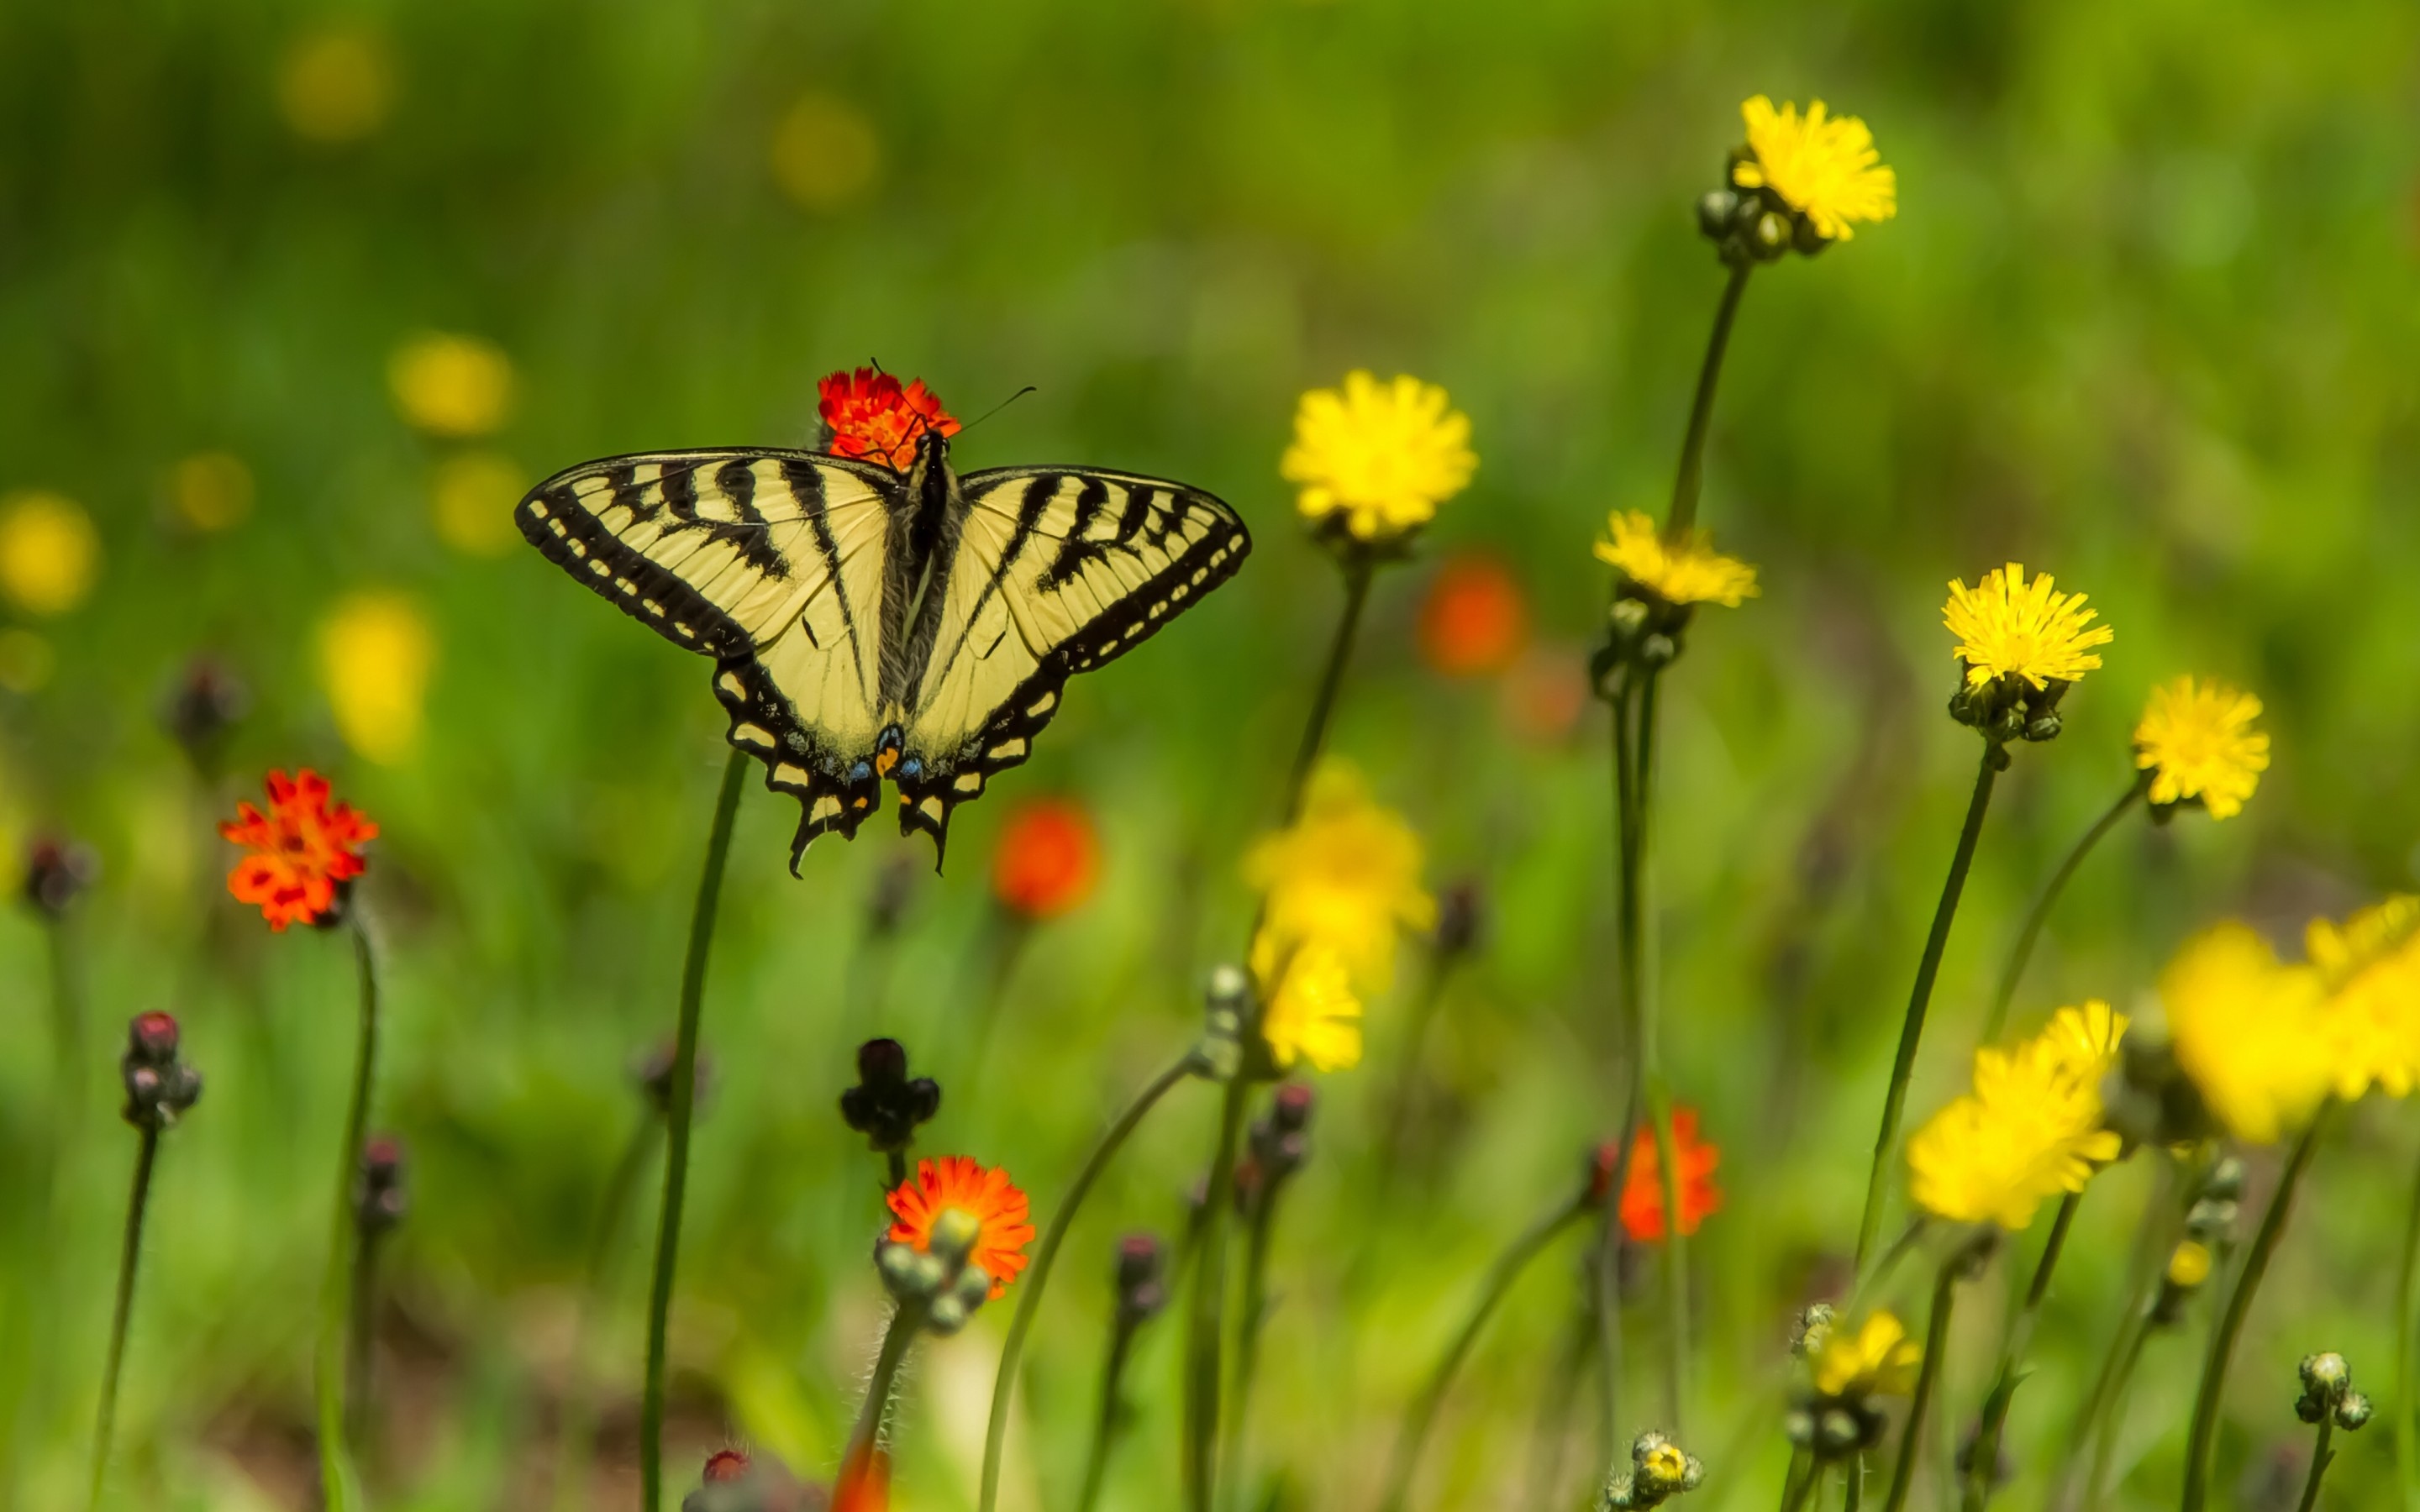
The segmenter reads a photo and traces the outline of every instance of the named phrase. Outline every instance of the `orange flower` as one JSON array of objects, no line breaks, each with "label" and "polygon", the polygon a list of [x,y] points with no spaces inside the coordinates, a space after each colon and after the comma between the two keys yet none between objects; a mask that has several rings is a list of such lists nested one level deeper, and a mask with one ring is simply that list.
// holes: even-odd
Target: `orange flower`
[{"label": "orange flower", "polygon": [[363,873],[366,863],[356,847],[378,836],[378,825],[344,803],[330,807],[331,784],[315,771],[305,767],[289,779],[283,770],[271,770],[264,782],[271,806],[266,815],[248,802],[240,802],[236,820],[220,825],[221,836],[247,851],[228,875],[228,890],[240,902],[259,905],[271,930],[282,933],[290,923],[315,923],[335,908],[339,886]]},{"label": "orange flower", "polygon": [[835,1479],[830,1512],[888,1512],[891,1473],[891,1456],[877,1446],[850,1455],[844,1462]]},{"label": "orange flower", "polygon": [[[1693,1235],[1705,1218],[1719,1209],[1724,1198],[1713,1177],[1719,1161],[1719,1147],[1699,1140],[1697,1111],[1677,1106],[1672,1113],[1673,1139],[1680,1170],[1681,1233]],[[1660,1240],[1665,1236],[1663,1193],[1652,1123],[1643,1121],[1635,1134],[1630,1166],[1620,1207],[1620,1218],[1626,1233],[1635,1242]],[[1601,1201],[1620,1151],[1610,1140],[1599,1149],[1590,1195]]]},{"label": "orange flower", "polygon": [[1094,889],[1099,871],[1099,847],[1095,830],[1086,811],[1072,801],[1043,799],[1020,805],[1007,819],[993,863],[992,885],[996,898],[1010,910],[1032,918],[1052,918],[1071,911],[1087,901]]},{"label": "orange flower", "polygon": [[1447,560],[1434,576],[1421,609],[1419,628],[1421,651],[1432,669],[1450,677],[1500,672],[1519,655],[1527,640],[1527,609],[1520,588],[1512,572],[1496,559],[1479,555],[1463,555]]},{"label": "orange flower", "polygon": [[958,433],[960,423],[945,411],[920,378],[904,387],[894,376],[868,367],[834,373],[819,380],[819,414],[830,433],[824,449],[831,455],[867,459],[904,472],[913,464],[918,439],[929,428],[946,437]]},{"label": "orange flower", "polygon": [[1023,1247],[1034,1239],[1026,1194],[1011,1183],[1004,1170],[985,1167],[967,1156],[920,1160],[915,1178],[891,1192],[887,1200],[897,1220],[887,1232],[891,1242],[910,1244],[919,1253],[928,1252],[934,1227],[942,1213],[955,1209],[976,1219],[980,1229],[969,1259],[993,1278],[989,1296],[996,1300],[1029,1261]]}]

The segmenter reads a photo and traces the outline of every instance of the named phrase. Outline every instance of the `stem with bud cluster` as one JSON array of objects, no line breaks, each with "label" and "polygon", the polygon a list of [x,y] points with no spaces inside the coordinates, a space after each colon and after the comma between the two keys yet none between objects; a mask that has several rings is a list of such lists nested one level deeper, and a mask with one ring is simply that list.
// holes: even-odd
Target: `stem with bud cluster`
[{"label": "stem with bud cluster", "polygon": [[359,1024],[353,1075],[343,1140],[339,1153],[330,1243],[322,1288],[316,1367],[317,1428],[323,1499],[329,1512],[348,1512],[358,1504],[358,1478],[347,1446],[345,1396],[350,1263],[356,1237],[354,1194],[371,1098],[377,1051],[380,995],[377,948],[362,904],[357,897],[349,905],[360,986]]},{"label": "stem with bud cluster", "polygon": [[90,1507],[99,1508],[111,1448],[126,1340],[141,1250],[141,1241],[160,1133],[157,1121],[147,1121],[140,1126],[140,1141],[122,1240],[110,1334],[96,1427],[90,1481]]}]

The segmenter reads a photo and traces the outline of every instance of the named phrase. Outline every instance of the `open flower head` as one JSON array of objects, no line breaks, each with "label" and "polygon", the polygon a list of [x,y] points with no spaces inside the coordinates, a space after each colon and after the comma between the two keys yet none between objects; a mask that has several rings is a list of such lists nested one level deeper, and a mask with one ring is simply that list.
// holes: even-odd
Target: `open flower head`
[{"label": "open flower head", "polygon": [[1303,1061],[1323,1073],[1350,1069],[1359,1062],[1364,1048],[1360,1022],[1364,1011],[1344,961],[1333,946],[1315,938],[1286,948],[1264,929],[1252,945],[1252,964],[1263,999],[1261,1031],[1273,1064],[1285,1071]]},{"label": "open flower head", "polygon": [[1955,1223],[1995,1223],[2014,1232],[2029,1226],[2045,1197],[2081,1191],[2097,1168],[2120,1153],[2121,1137],[2103,1127],[2100,1083],[2112,1065],[2128,1020],[2097,1001],[2060,1010],[2042,1033],[2009,1050],[1987,1048],[1977,1054],[1972,1090],[1947,1105],[1910,1139],[1911,1196],[1927,1211]]},{"label": "open flower head", "polygon": [[[1721,1157],[1718,1147],[1699,1137],[1699,1115],[1694,1108],[1677,1107],[1672,1111],[1672,1133],[1679,1176],[1680,1232],[1684,1236],[1695,1234],[1705,1218],[1719,1210],[1724,1196],[1714,1177]],[[1618,1215],[1629,1239],[1641,1242],[1662,1240],[1666,1235],[1664,1192],[1652,1122],[1645,1122],[1635,1132],[1631,1160]]]},{"label": "open flower head", "polygon": [[2332,1046],[2329,1056],[2335,1093],[2350,1100],[2375,1086],[2394,1097],[2407,1096],[2420,1077],[2420,897],[2402,895],[2357,912],[2341,924],[2316,918],[2306,930],[2306,958],[2328,992],[2323,1011]]},{"label": "open flower head", "polygon": [[416,750],[424,729],[427,695],[437,658],[437,637],[428,618],[411,596],[393,590],[364,590],[349,594],[333,609],[320,626],[318,650],[322,684],[338,730],[351,748],[382,764],[401,764]]},{"label": "open flower head", "polygon": [[265,785],[270,807],[265,812],[248,802],[239,802],[237,819],[221,824],[220,835],[245,851],[226,879],[229,891],[240,902],[258,905],[271,930],[282,933],[291,923],[315,923],[336,908],[340,886],[362,874],[366,867],[359,847],[378,835],[378,825],[344,803],[331,804],[331,784],[317,772],[303,767],[290,778],[282,769],[269,772]]},{"label": "open flower head", "polygon": [[1854,1332],[1839,1325],[1831,1329],[1811,1362],[1813,1386],[1823,1396],[1852,1398],[1873,1395],[1905,1396],[1912,1390],[1922,1357],[1921,1347],[1908,1336],[1902,1322],[1887,1310],[1876,1310]]},{"label": "open flower head", "polygon": [[1768,97],[1759,94],[1741,105],[1749,151],[1732,166],[1732,182],[1742,189],[1768,189],[1808,221],[1825,240],[1852,239],[1854,223],[1887,221],[1896,215],[1895,170],[1881,163],[1869,129],[1856,116],[1828,116],[1823,101],[1814,100],[1802,118],[1794,101],[1776,109]]},{"label": "open flower head", "polygon": [[904,472],[913,465],[918,440],[928,430],[945,437],[955,435],[961,426],[920,378],[903,386],[896,377],[871,367],[832,373],[818,381],[820,421],[827,433],[822,448],[831,455],[865,459]]},{"label": "open flower head", "polygon": [[1594,555],[1619,569],[1628,580],[1675,607],[1707,602],[1733,608],[1760,593],[1755,567],[1714,550],[1709,532],[1694,530],[1679,542],[1668,541],[1647,514],[1637,511],[1614,512],[1608,519],[1608,538],[1594,545]]},{"label": "open flower head", "polygon": [[978,1232],[967,1259],[991,1277],[990,1297],[996,1301],[1029,1262],[1024,1249],[1035,1237],[1027,1198],[1001,1168],[986,1167],[963,1155],[919,1160],[915,1176],[888,1194],[888,1204],[896,1220],[887,1233],[891,1241],[910,1245],[919,1254],[930,1252],[935,1227],[944,1213],[957,1211],[974,1220]]},{"label": "open flower head", "polygon": [[1046,798],[1029,802],[1014,810],[1004,824],[991,872],[995,898],[1014,914],[1034,919],[1057,917],[1078,907],[1091,897],[1097,883],[1100,867],[1099,842],[1093,822],[1084,809],[1069,800]]},{"label": "open flower head", "polygon": [[1366,544],[1398,543],[1435,517],[1437,507],[1466,486],[1477,466],[1467,416],[1452,409],[1446,390],[1404,375],[1383,384],[1366,370],[1347,374],[1341,390],[1322,389],[1306,392],[1297,408],[1294,441],[1280,459],[1281,475],[1298,486],[1298,511],[1317,527],[1341,527],[1353,540]]},{"label": "open flower head", "polygon": [[2247,925],[2230,920],[2189,940],[2162,975],[2159,988],[2177,1060],[2212,1114],[2237,1139],[2267,1145],[2309,1116],[2332,1087],[2337,1050],[2325,1011],[2325,982],[2313,965],[2282,964],[2268,942]]},{"label": "open flower head", "polygon": [[1358,985],[1375,992],[1389,984],[1395,946],[1404,931],[1426,933],[1436,921],[1436,903],[1419,883],[1424,853],[1419,837],[1400,815],[1372,801],[1357,771],[1332,761],[1313,774],[1300,817],[1289,828],[1263,838],[1247,856],[1245,880],[1264,895],[1264,933],[1280,954],[1301,943],[1317,942],[1331,948]]},{"label": "open flower head", "polygon": [[1986,574],[1973,591],[1953,579],[1944,612],[1946,625],[1959,640],[1956,654],[1965,667],[1967,683],[1979,686],[2002,677],[2018,677],[2037,690],[2052,682],[2071,683],[2102,664],[2091,649],[2115,639],[2109,626],[2091,625],[2098,612],[2085,607],[2086,594],[2055,593],[2053,579],[2045,574],[2027,581],[2023,565],[2013,563]]},{"label": "open flower head", "polygon": [[504,425],[514,405],[517,385],[513,365],[504,350],[493,343],[474,335],[429,332],[409,338],[392,354],[387,373],[396,409],[409,424],[433,437],[457,440],[489,435]]},{"label": "open flower head", "polygon": [[2263,710],[2258,698],[2214,680],[2198,682],[2188,674],[2154,687],[2133,736],[2138,768],[2152,775],[2148,796],[2155,806],[2199,801],[2215,820],[2238,814],[2270,764],[2270,736],[2250,727]]},{"label": "open flower head", "polygon": [[90,593],[100,574],[101,553],[100,535],[87,513],[72,500],[46,490],[26,490],[0,499],[0,597],[26,614],[44,618],[62,614],[79,606]]}]

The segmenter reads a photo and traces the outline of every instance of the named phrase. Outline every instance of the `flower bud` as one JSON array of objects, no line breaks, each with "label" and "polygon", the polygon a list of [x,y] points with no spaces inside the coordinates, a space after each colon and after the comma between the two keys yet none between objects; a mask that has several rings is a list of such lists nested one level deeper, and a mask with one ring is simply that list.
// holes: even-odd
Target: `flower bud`
[{"label": "flower bud", "polygon": [[1868,1436],[1866,1425],[1861,1415],[1843,1406],[1834,1406],[1823,1411],[1818,1417],[1816,1445],[1818,1453],[1830,1458],[1850,1453],[1863,1446]]},{"label": "flower bud", "polygon": [[191,661],[180,680],[171,687],[160,709],[161,725],[178,744],[196,770],[208,776],[216,772],[226,736],[250,710],[250,690],[228,669],[207,656]]},{"label": "flower bud", "polygon": [[[669,1117],[673,1072],[676,1057],[676,1047],[666,1042],[645,1057],[636,1067],[635,1075],[642,1096],[659,1117]],[[692,1085],[692,1109],[704,1103],[710,1084],[710,1061],[701,1050],[695,1054]]]},{"label": "flower bud", "polygon": [[401,1223],[408,1211],[408,1197],[405,1186],[406,1152],[401,1141],[389,1134],[369,1138],[363,1148],[354,1194],[356,1225],[365,1237],[376,1237]]},{"label": "flower bud", "polygon": [[861,1045],[857,1057],[860,1083],[842,1092],[838,1103],[847,1126],[866,1135],[869,1148],[876,1152],[898,1153],[911,1146],[916,1128],[937,1115],[942,1096],[939,1083],[928,1077],[908,1078],[908,1051],[895,1040],[875,1038]]},{"label": "flower bud", "polygon": [[1828,1340],[1837,1317],[1835,1306],[1825,1302],[1816,1302],[1802,1309],[1793,1321],[1790,1348],[1793,1356],[1803,1360],[1810,1360],[1819,1354]]},{"label": "flower bud", "polygon": [[1701,196],[1696,205],[1699,232],[1710,240],[1720,241],[1729,232],[1732,218],[1738,208],[1740,196],[1728,189],[1712,191]]},{"label": "flower bud", "polygon": [[1116,1274],[1116,1316],[1119,1327],[1133,1328],[1158,1313],[1166,1304],[1166,1288],[1161,1278],[1165,1263],[1165,1247],[1156,1235],[1145,1233],[1127,1234],[1118,1244]]},{"label": "flower bud", "polygon": [[1792,245],[1793,234],[1789,219],[1768,209],[1760,216],[1754,231],[1754,247],[1760,258],[1766,260],[1776,258]]},{"label": "flower bud", "polygon": [[2336,1408],[2335,1420],[2337,1427],[2347,1431],[2357,1431],[2367,1424],[2373,1414],[2373,1406],[2366,1395],[2357,1391],[2348,1391]]},{"label": "flower bud", "polygon": [[975,1215],[958,1208],[949,1208],[938,1214],[932,1224],[927,1251],[954,1270],[963,1264],[981,1234],[981,1222]]},{"label": "flower bud", "polygon": [[1433,941],[1440,962],[1450,961],[1467,954],[1477,948],[1485,928],[1484,897],[1477,881],[1466,879],[1447,886],[1438,894],[1438,915]]},{"label": "flower bud", "polygon": [[180,1030],[177,1021],[166,1012],[151,1011],[136,1015],[130,1021],[127,1046],[120,1062],[121,1081],[128,1097],[120,1115],[134,1127],[159,1131],[172,1126],[200,1097],[203,1084],[199,1072],[182,1062],[179,1055]]},{"label": "flower bud", "polygon": [[969,1306],[955,1291],[942,1295],[930,1304],[925,1319],[927,1329],[938,1335],[946,1336],[953,1335],[962,1328],[970,1315]]},{"label": "flower bud", "polygon": [[2331,1351],[2307,1355],[2301,1363],[2299,1370],[2301,1380],[2306,1390],[2333,1395],[2342,1392],[2350,1383],[2350,1371],[2348,1364],[2340,1354]]},{"label": "flower bud", "polygon": [[23,899],[47,919],[55,923],[74,901],[99,878],[99,861],[90,848],[62,837],[43,837],[34,841],[27,851],[23,887]]}]

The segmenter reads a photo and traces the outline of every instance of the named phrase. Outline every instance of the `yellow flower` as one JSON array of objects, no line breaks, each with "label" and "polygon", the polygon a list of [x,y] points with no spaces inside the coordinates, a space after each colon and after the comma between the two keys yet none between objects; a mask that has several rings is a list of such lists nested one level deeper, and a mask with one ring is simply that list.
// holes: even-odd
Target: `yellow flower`
[{"label": "yellow flower", "polygon": [[432,476],[430,501],[434,527],[441,540],[456,550],[473,556],[504,555],[520,538],[512,515],[527,479],[519,466],[508,457],[490,451],[471,451],[448,456],[439,463]]},{"label": "yellow flower", "polygon": [[1434,517],[1438,505],[1466,486],[1477,467],[1467,417],[1450,409],[1446,390],[1403,375],[1383,386],[1366,370],[1347,374],[1342,390],[1313,390],[1302,395],[1295,418],[1295,439],[1280,461],[1281,475],[1299,486],[1299,514],[1317,524],[1338,517],[1352,537],[1366,542],[1400,538]]},{"label": "yellow flower", "polygon": [[2055,1192],[2080,1192],[2100,1165],[2116,1158],[2123,1144],[2118,1134],[2102,1128],[2100,1083],[2112,1064],[2128,1021],[2096,999],[2077,1008],[2062,1008],[2042,1033],[2007,1051],[1988,1048],[1977,1052],[1973,1091],[1953,1101],[1916,1133],[1908,1145],[1913,1196],[1917,1204],[1938,1216],[1963,1223],[1993,1222],[2013,1231],[2029,1226],[2042,1200]]},{"label": "yellow flower", "polygon": [[1881,163],[1869,130],[1858,116],[1827,117],[1824,102],[1814,100],[1802,120],[1794,101],[1776,111],[1768,97],[1759,94],[1741,105],[1751,156],[1733,166],[1732,182],[1741,188],[1769,188],[1794,209],[1804,214],[1826,239],[1852,239],[1852,223],[1886,221],[1896,215],[1895,171]]},{"label": "yellow flower", "polygon": [[2266,940],[2246,925],[2230,920],[2189,940],[2163,974],[2159,985],[2178,1063],[2194,1083],[2213,1115],[2237,1137],[2252,1144],[2273,1143],[2286,1127],[2305,1119],[2330,1090],[2334,1047],[2323,1009],[2324,981],[2314,966],[2283,964]]},{"label": "yellow flower", "polygon": [[2137,768],[2155,773],[2148,795],[2153,804],[2166,805],[2199,799],[2214,820],[2238,814],[2269,764],[2270,736],[2249,727],[2263,710],[2258,698],[2214,680],[2199,683],[2189,674],[2154,688],[2134,734]]},{"label": "yellow flower", "polygon": [[1854,1335],[1836,1326],[1829,1334],[1812,1363],[1812,1382],[1818,1394],[1837,1397],[1906,1394],[1912,1389],[1922,1356],[1921,1347],[1909,1338],[1899,1318],[1885,1309],[1869,1314]]},{"label": "yellow flower", "polygon": [[1356,981],[1370,991],[1383,990],[1391,980],[1393,953],[1402,930],[1426,930],[1435,923],[1436,901],[1419,886],[1423,851],[1418,836],[1399,815],[1371,801],[1360,777],[1348,764],[1326,763],[1311,779],[1301,815],[1290,828],[1263,838],[1248,855],[1243,869],[1248,884],[1264,893],[1264,933],[1277,954],[1311,941],[1332,949]]},{"label": "yellow flower", "polygon": [[205,452],[182,458],[169,472],[168,496],[179,516],[195,530],[212,533],[233,528],[248,516],[255,501],[255,483],[251,471],[240,458],[225,452]]},{"label": "yellow flower", "polygon": [[2045,574],[2026,582],[2022,565],[2013,563],[1986,574],[1974,591],[1953,579],[1944,611],[1946,627],[1960,640],[1957,654],[1966,667],[1967,682],[1978,687],[2003,676],[2019,676],[2039,690],[2054,680],[2070,684],[2102,664],[2088,649],[2113,640],[2115,633],[2105,625],[2089,625],[2097,611],[2085,608],[2086,595],[2053,593],[2054,579]]},{"label": "yellow flower", "polygon": [[278,81],[279,102],[289,128],[304,139],[333,145],[352,142],[373,133],[390,116],[396,91],[394,71],[386,46],[374,33],[337,27],[304,37],[287,54]]},{"label": "yellow flower", "polygon": [[85,601],[98,579],[101,562],[101,540],[90,518],[81,506],[62,495],[43,490],[28,490],[0,500],[0,593],[26,614],[48,617],[65,613]]},{"label": "yellow flower", "polygon": [[1595,557],[1617,567],[1625,577],[1671,604],[1713,603],[1737,608],[1745,598],[1759,595],[1755,567],[1713,550],[1710,533],[1696,530],[1680,543],[1668,543],[1649,516],[1640,511],[1616,512],[1608,519],[1609,539],[1595,544]]},{"label": "yellow flower", "polygon": [[364,591],[345,598],[322,625],[319,637],[320,671],[339,731],[349,745],[370,760],[392,765],[409,757],[417,745],[423,726],[426,692],[435,659],[435,633],[412,599],[392,591]]},{"label": "yellow flower", "polygon": [[396,349],[389,363],[389,385],[400,414],[415,427],[434,436],[458,439],[487,435],[501,426],[510,411],[516,380],[510,361],[496,345],[475,336],[428,332],[412,337]]},{"label": "yellow flower", "polygon": [[2420,897],[2397,896],[2354,914],[2340,926],[2324,919],[2313,920],[2306,931],[2306,958],[2329,989],[2325,1011],[2335,1046],[2331,1057],[2336,1095],[2356,1099],[2375,1084],[2396,1098],[2407,1095],[2420,1076]]},{"label": "yellow flower", "polygon": [[801,208],[820,211],[840,208],[862,195],[876,181],[881,164],[880,142],[874,126],[860,109],[842,100],[813,90],[799,97],[781,119],[769,146],[769,165],[779,186]]},{"label": "yellow flower", "polygon": [[1353,991],[1350,974],[1342,956],[1331,946],[1317,940],[1303,942],[1280,959],[1277,944],[1265,930],[1255,940],[1251,956],[1264,1001],[1261,1028],[1275,1064],[1288,1070],[1301,1059],[1322,1073],[1348,1069],[1359,1063],[1363,1047],[1360,1023],[1364,1009]]},{"label": "yellow flower", "polygon": [[2172,1253],[2165,1273],[2167,1281],[2175,1287],[2188,1290],[2197,1288],[2206,1281],[2212,1268],[2212,1256],[2206,1245],[2196,1241],[2187,1240],[2178,1244]]}]

